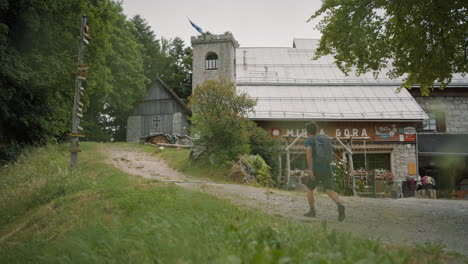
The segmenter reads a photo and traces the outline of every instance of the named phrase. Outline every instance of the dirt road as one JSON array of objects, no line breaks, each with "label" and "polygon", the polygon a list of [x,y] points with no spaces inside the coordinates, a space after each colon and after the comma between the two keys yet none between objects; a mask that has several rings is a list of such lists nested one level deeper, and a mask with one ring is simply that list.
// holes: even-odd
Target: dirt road
[{"label": "dirt road", "polygon": [[377,238],[385,242],[395,244],[407,244],[431,242],[443,245],[448,250],[468,255],[468,201],[442,200],[436,200],[412,198],[396,199],[383,199],[348,197],[342,198],[346,207],[346,220],[341,223],[337,221],[337,214],[336,205],[324,194],[318,194],[316,198],[317,218],[313,219],[301,216],[308,210],[307,200],[304,192],[294,192],[271,189],[259,188],[245,185],[229,184],[223,184],[197,179],[193,179],[168,167],[164,160],[133,148],[120,148],[110,145],[107,149],[111,158],[112,164],[126,172],[147,178],[162,181],[173,182],[180,186],[205,192],[220,198],[229,200],[234,204],[240,207],[247,207],[260,210],[273,215],[279,215],[312,224],[321,224],[326,221],[328,227],[342,231],[351,232],[357,236],[369,238]]}]

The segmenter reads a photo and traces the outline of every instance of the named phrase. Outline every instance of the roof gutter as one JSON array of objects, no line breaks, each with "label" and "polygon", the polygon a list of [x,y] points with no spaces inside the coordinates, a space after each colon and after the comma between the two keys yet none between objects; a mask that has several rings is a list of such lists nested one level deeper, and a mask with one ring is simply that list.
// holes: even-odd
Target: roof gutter
[{"label": "roof gutter", "polygon": [[[335,83],[322,83],[316,82],[318,83],[311,82],[307,83],[307,82],[298,83],[284,82],[255,82],[239,81],[235,83],[238,86],[396,86],[401,87],[402,83],[348,83],[343,82]],[[453,83],[445,88],[458,87],[468,87],[468,83]],[[419,89],[419,86],[414,86],[413,89]],[[435,84],[434,87],[440,87],[440,85]]]},{"label": "roof gutter", "polygon": [[356,122],[420,122],[424,120],[425,119],[330,119],[308,118],[299,119],[295,118],[249,118],[250,120],[257,121],[296,121],[300,122],[311,121],[317,121],[324,122],[322,121],[335,122],[351,122],[349,121]]},{"label": "roof gutter", "polygon": [[402,84],[396,83],[287,83],[265,82],[236,82],[237,87],[238,86],[389,86],[400,87],[401,85]]}]

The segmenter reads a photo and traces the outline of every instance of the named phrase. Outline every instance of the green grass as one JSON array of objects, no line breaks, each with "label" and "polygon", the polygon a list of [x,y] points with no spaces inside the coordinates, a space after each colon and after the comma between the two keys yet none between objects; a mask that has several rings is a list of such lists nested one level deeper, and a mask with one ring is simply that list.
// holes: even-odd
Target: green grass
[{"label": "green grass", "polygon": [[[430,246],[417,249],[385,246],[375,241],[355,238],[351,235],[328,230],[325,224],[318,226],[263,214],[256,211],[239,209],[224,200],[220,200],[205,194],[162,183],[128,175],[106,163],[104,144],[84,143],[79,158],[79,171],[72,173],[68,171],[68,146],[56,145],[34,150],[16,164],[0,170],[0,218],[0,263],[358,263],[432,263],[462,261],[462,257],[448,255]],[[171,151],[169,155],[180,155]]]}]

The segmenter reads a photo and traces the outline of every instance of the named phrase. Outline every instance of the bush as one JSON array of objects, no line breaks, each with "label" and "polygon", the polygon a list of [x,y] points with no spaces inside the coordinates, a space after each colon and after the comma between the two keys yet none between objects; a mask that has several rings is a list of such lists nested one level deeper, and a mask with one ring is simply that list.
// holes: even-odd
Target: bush
[{"label": "bush", "polygon": [[193,95],[189,99],[189,105],[193,109],[194,113],[191,119],[192,123],[192,132],[200,138],[193,143],[196,145],[203,145],[206,149],[206,156],[213,164],[224,164],[228,161],[237,159],[238,156],[250,153],[249,136],[247,129],[248,123],[246,116],[248,112],[252,111],[256,101],[251,99],[245,94],[238,94],[234,83],[223,80],[219,81],[208,80],[196,88]]},{"label": "bush", "polygon": [[278,154],[282,149],[279,140],[271,137],[268,132],[261,128],[257,126],[257,124],[252,121],[249,121],[248,128],[249,139],[249,143],[251,150],[251,155],[260,155],[266,163],[271,169],[271,173],[276,174],[279,169],[279,165]]},{"label": "bush", "polygon": [[332,162],[332,170],[334,183],[334,187],[335,191],[341,195],[352,195],[352,187],[351,180],[353,179],[350,179],[350,183],[347,188],[346,180],[347,174],[347,170],[346,163],[343,161],[339,161],[337,162]]},{"label": "bush", "polygon": [[8,163],[13,161],[25,150],[26,146],[22,144],[16,142],[6,143],[1,143],[0,141],[0,166],[1,166]]},{"label": "bush", "polygon": [[274,182],[271,176],[270,168],[262,158],[261,156],[257,155],[242,155],[236,163],[232,167],[230,172],[227,177],[230,181],[231,180],[238,182],[247,183],[251,183],[255,182],[264,186],[272,186]]}]

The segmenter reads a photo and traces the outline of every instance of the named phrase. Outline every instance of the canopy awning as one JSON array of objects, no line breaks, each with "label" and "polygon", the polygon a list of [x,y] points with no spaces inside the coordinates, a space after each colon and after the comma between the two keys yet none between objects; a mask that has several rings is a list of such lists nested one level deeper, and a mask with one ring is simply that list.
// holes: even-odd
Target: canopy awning
[{"label": "canopy awning", "polygon": [[453,155],[457,155],[468,156],[468,134],[418,134],[418,150],[420,156],[432,156]]}]

